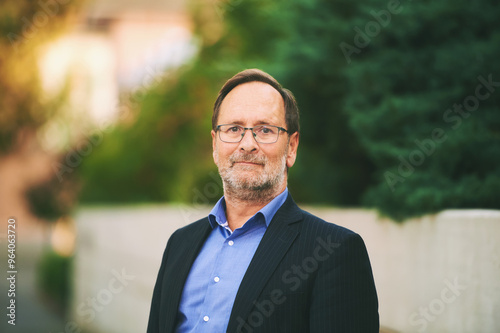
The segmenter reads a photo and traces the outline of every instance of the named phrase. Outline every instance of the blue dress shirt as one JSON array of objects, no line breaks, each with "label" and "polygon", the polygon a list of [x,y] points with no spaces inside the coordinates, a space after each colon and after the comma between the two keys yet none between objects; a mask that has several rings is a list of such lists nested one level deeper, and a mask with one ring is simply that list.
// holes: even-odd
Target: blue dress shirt
[{"label": "blue dress shirt", "polygon": [[212,230],[192,266],[184,287],[179,307],[177,328],[176,333],[226,332],[232,308],[238,289],[253,256],[269,224],[277,211],[287,199],[288,188],[255,214],[241,227],[232,232],[229,228],[225,212],[225,203],[224,196],[220,199],[209,214],[209,220]]}]

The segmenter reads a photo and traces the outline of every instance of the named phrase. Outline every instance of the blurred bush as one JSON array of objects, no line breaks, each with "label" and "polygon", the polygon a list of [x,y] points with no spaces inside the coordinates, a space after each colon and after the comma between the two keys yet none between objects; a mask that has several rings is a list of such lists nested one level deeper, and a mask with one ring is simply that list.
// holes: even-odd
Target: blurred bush
[{"label": "blurred bush", "polygon": [[64,257],[51,250],[47,250],[43,255],[38,265],[37,274],[37,286],[42,296],[55,310],[64,315],[68,308],[71,295],[71,289],[72,257]]},{"label": "blurred bush", "polygon": [[48,99],[44,96],[40,86],[38,59],[40,49],[61,32],[75,16],[79,7],[83,0],[77,0],[61,5],[57,2],[30,0],[1,0],[0,5],[0,155],[8,153],[14,149],[19,135],[25,130],[36,130],[57,114],[60,106],[60,100],[65,92],[53,99]]},{"label": "blurred bush", "polygon": [[82,197],[84,202],[145,202],[186,201],[193,197],[192,189],[206,182],[207,170],[214,169],[211,162],[211,144],[209,111],[212,91],[207,70],[200,64],[194,64],[190,67],[179,69],[182,74],[166,80],[140,97],[137,116],[133,124],[118,124],[110,133],[105,133],[101,144],[84,162],[80,168],[85,182]]},{"label": "blurred bush", "polygon": [[30,187],[26,192],[26,198],[31,212],[37,216],[48,221],[54,221],[63,216],[68,216],[72,211],[76,203],[80,186],[75,174],[70,174],[63,178],[53,177],[40,183]]},{"label": "blurred bush", "polygon": [[295,93],[301,108],[301,142],[296,166],[291,170],[290,187],[297,201],[347,206],[362,205],[377,207],[383,213],[397,220],[450,208],[500,208],[500,202],[495,200],[499,182],[499,93],[492,91],[470,115],[447,109],[473,95],[481,77],[499,82],[499,10],[491,1],[408,2],[364,0],[358,2],[315,0],[268,1],[260,0],[231,0],[223,2],[193,1],[192,14],[200,52],[194,60],[140,96],[133,123],[120,124],[104,138],[102,145],[85,161],[80,169],[86,184],[82,199],[86,202],[195,201],[197,190],[214,180],[206,174],[215,169],[211,155],[210,120],[212,106],[218,90],[227,78],[246,68],[257,67],[269,72]]}]

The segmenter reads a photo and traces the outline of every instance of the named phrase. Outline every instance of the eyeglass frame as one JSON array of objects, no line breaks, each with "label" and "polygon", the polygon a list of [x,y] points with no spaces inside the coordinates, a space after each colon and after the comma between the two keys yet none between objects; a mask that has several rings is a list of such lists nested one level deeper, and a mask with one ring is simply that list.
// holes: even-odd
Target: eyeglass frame
[{"label": "eyeglass frame", "polygon": [[[253,135],[254,140],[258,143],[261,144],[271,144],[276,143],[279,139],[279,133],[282,131],[290,135],[291,134],[289,131],[282,127],[274,125],[269,125],[265,124],[257,125],[253,127],[245,127],[241,125],[235,124],[221,124],[216,126],[216,132],[219,132],[219,138],[222,142],[229,143],[237,143],[241,142],[246,133],[247,130],[250,130]],[[276,141],[272,142],[261,142],[257,141],[257,134],[252,130],[256,127],[260,127],[262,126],[273,127],[278,129],[278,134],[276,138]],[[220,133],[221,133],[220,128],[222,126],[228,126],[231,125],[242,128],[243,132],[239,140],[235,142],[225,141],[221,138]]]}]

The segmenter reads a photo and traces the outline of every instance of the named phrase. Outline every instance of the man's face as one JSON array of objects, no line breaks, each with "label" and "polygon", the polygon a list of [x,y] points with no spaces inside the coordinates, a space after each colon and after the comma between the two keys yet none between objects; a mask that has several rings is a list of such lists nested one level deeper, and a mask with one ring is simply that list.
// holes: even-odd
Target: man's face
[{"label": "man's face", "polygon": [[[219,134],[212,131],[214,161],[218,168],[226,189],[239,192],[240,198],[250,195],[249,190],[255,193],[263,192],[270,193],[285,190],[287,178],[286,167],[291,167],[295,161],[298,142],[298,132],[289,137],[287,133],[281,132],[276,143],[267,144],[257,143],[249,129],[239,143],[227,143],[220,140]],[[253,127],[259,125],[272,125],[287,128],[285,120],[285,114],[283,98],[272,86],[261,82],[250,82],[236,86],[224,99],[220,108],[217,124],[235,124],[247,127]]]}]

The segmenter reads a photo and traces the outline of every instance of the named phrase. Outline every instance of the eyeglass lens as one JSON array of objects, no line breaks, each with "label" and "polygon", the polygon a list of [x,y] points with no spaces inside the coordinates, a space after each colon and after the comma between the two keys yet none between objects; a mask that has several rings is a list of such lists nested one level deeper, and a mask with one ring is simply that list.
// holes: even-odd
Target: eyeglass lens
[{"label": "eyeglass lens", "polygon": [[[246,128],[251,130],[257,142],[262,143],[273,143],[277,141],[279,136],[279,128],[275,126],[267,125],[260,125],[252,128]],[[225,142],[234,143],[240,142],[243,137],[246,130],[243,126],[237,125],[223,125],[219,127],[220,139]]]}]

